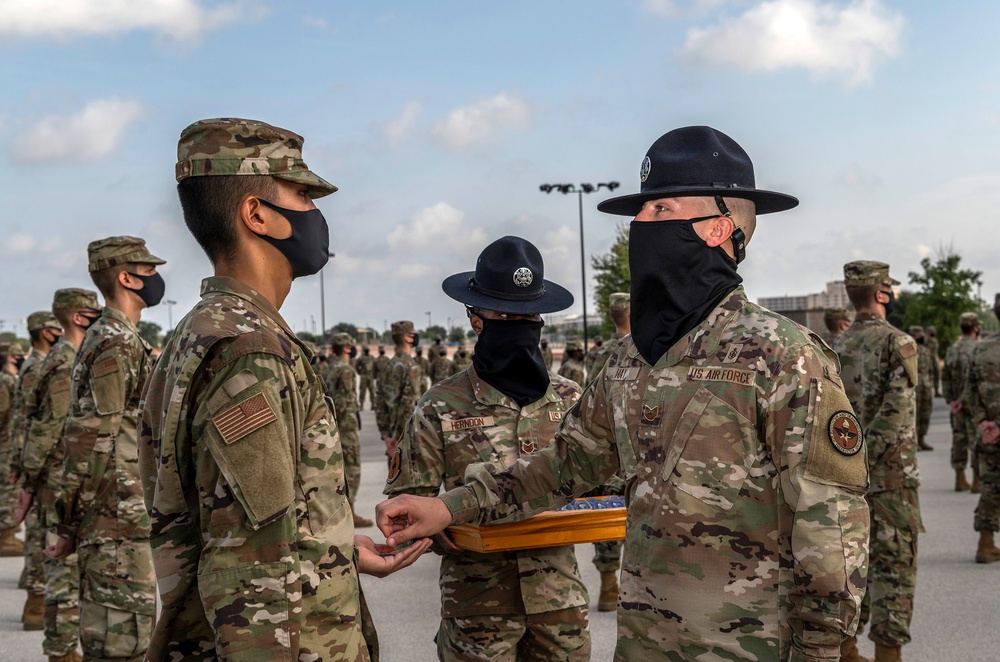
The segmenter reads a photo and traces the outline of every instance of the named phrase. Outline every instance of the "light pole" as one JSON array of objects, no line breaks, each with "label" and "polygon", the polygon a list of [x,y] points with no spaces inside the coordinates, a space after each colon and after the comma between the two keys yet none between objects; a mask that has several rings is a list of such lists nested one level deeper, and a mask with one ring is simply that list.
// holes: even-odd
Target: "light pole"
[{"label": "light pole", "polygon": [[[321,300],[321,333],[320,331],[321,344],[325,344],[325,333],[326,329],[325,318],[325,290],[323,273],[324,269],[320,269]],[[332,258],[336,255],[332,253],[328,253],[328,257]]]},{"label": "light pole", "polygon": [[432,324],[431,321],[431,311],[426,311],[425,314],[427,315],[428,321],[428,328],[430,328]]},{"label": "light pole", "polygon": [[582,194],[587,193],[592,193],[604,187],[612,191],[620,186],[618,181],[599,183],[595,185],[587,183],[582,183],[578,185],[570,184],[543,184],[539,187],[542,192],[551,193],[554,189],[564,194],[578,193],[581,270],[582,303],[583,309],[583,328],[584,352],[587,352],[588,336],[587,295],[585,270],[586,264],[584,245],[584,236],[583,217]]},{"label": "light pole", "polygon": [[166,299],[162,302],[167,306],[168,314],[168,320],[169,330],[173,330],[172,317],[172,306],[178,303],[174,300]]}]

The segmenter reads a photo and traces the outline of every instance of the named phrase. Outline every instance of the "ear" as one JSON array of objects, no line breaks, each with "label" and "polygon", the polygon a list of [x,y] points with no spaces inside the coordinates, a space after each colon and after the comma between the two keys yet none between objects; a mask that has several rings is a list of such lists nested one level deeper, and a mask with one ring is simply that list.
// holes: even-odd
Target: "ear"
[{"label": "ear", "polygon": [[118,274],[117,281],[126,289],[137,289],[142,287],[142,282],[135,282],[138,280],[125,270],[123,270]]},{"label": "ear", "polygon": [[260,236],[267,235],[267,231],[266,222],[262,215],[266,209],[255,196],[246,196],[238,206],[237,217],[240,223],[253,233]]},{"label": "ear", "polygon": [[711,225],[708,235],[705,239],[707,245],[712,248],[721,246],[727,242],[731,236],[735,227],[733,220],[728,216],[718,216],[710,221]]}]

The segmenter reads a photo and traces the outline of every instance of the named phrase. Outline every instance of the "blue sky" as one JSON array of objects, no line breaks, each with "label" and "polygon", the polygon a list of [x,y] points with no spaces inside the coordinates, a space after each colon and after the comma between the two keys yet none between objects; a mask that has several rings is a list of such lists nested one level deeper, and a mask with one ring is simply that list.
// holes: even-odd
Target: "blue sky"
[{"label": "blue sky", "polygon": [[[624,2],[201,2],[197,0],[0,0],[0,195],[5,211],[0,222],[0,316],[7,331],[33,311],[47,308],[55,288],[90,285],[84,261],[87,242],[111,234],[139,234],[161,258],[175,321],[195,303],[209,264],[182,224],[173,178],[177,135],[191,120],[218,116],[252,117],[302,133],[307,163],[341,190],[318,203],[331,225],[332,260],[325,270],[327,327],[340,320],[380,328],[394,319],[441,323],[464,314],[439,288],[444,276],[471,269],[481,248],[504,233],[525,236],[541,248],[550,277],[580,296],[579,238],[576,196],[540,193],[539,183],[621,181],[619,193],[637,191],[639,164],[648,146],[662,133],[680,126],[705,123],[732,135],[753,157],[759,186],[793,194],[803,202],[795,211],[762,217],[741,269],[751,298],[821,291],[849,259],[884,259],[903,283],[922,258],[950,245],[963,256],[965,266],[983,271],[985,298],[1000,290],[995,221],[1000,178],[996,147],[1000,133],[1000,4],[993,2],[934,3],[881,0],[632,0]],[[319,277],[297,280],[281,312],[297,331],[320,326]],[[606,252],[622,219],[595,211],[604,192],[583,198],[587,254]],[[168,310],[160,305],[144,317],[168,327]]]}]

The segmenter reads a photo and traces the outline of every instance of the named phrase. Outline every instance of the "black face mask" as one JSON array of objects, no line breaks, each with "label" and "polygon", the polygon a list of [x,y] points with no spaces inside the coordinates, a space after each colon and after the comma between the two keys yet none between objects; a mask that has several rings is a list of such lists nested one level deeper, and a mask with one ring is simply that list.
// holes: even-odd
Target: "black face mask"
[{"label": "black face mask", "polygon": [[349,353],[348,351],[349,358],[354,359],[357,355],[357,348],[353,346],[349,348]]},{"label": "black face mask", "polygon": [[144,302],[148,308],[158,305],[164,296],[165,290],[165,283],[161,275],[157,273],[147,276],[143,276],[135,273],[127,272],[132,276],[143,282],[143,287],[137,290],[133,290]]},{"label": "black face mask", "polygon": [[14,360],[14,366],[19,372],[22,366],[25,361],[25,357],[22,356]]},{"label": "black face mask", "polygon": [[302,211],[286,209],[262,199],[257,198],[266,206],[284,216],[291,226],[292,235],[284,239],[277,239],[264,235],[260,237],[269,243],[281,252],[288,261],[292,269],[293,279],[318,273],[329,260],[329,228],[321,211],[317,209]]},{"label": "black face mask", "polygon": [[720,247],[711,248],[694,232],[693,223],[715,216],[690,219],[631,223],[629,237],[629,263],[631,274],[631,300],[640,303],[631,307],[630,317],[633,338],[640,355],[653,366],[674,344],[705,319],[718,303],[743,281],[737,272],[737,263]]},{"label": "black face mask", "polygon": [[88,321],[85,325],[79,325],[83,328],[89,328],[100,316],[100,314],[89,314],[79,313],[79,315]]},{"label": "black face mask", "polygon": [[889,300],[887,303],[883,304],[885,309],[886,315],[888,315],[895,311],[896,307],[896,301],[894,291],[891,290],[887,293]]},{"label": "black face mask", "polygon": [[414,347],[418,346],[420,342],[420,335],[415,333],[410,335],[412,335],[412,341],[411,345]]},{"label": "black face mask", "polygon": [[479,376],[492,386],[513,399],[521,407],[536,401],[545,395],[549,382],[549,376],[539,349],[539,340],[544,321],[516,320],[493,320],[483,319],[483,330],[478,339],[472,361]]}]

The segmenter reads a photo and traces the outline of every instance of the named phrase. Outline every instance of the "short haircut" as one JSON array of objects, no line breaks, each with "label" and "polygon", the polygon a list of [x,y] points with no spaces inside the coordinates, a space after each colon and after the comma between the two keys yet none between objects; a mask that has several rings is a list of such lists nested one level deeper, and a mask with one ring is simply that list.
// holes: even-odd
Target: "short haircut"
[{"label": "short haircut", "polygon": [[41,339],[41,333],[46,327],[41,328],[32,330],[29,330],[29,336],[32,343],[39,342]]},{"label": "short haircut", "polygon": [[879,285],[874,283],[873,284],[852,286],[846,286],[846,290],[848,297],[855,309],[858,309],[867,306],[873,299],[875,292],[879,290]]},{"label": "short haircut", "polygon": [[186,226],[214,265],[217,261],[230,259],[235,256],[237,245],[236,216],[239,206],[247,196],[256,196],[272,201],[277,197],[277,185],[273,176],[267,175],[216,175],[210,176],[187,177],[178,184],[177,188]]},{"label": "short haircut", "polygon": [[106,300],[115,296],[117,287],[119,273],[133,271],[136,266],[136,263],[128,263],[114,266],[90,273],[91,280]]},{"label": "short haircut", "polygon": [[399,346],[406,343],[406,336],[411,334],[392,334],[392,339],[395,345]]},{"label": "short haircut", "polygon": [[977,321],[970,320],[960,322],[960,329],[963,334],[970,334],[975,328],[980,326],[980,323]]},{"label": "short haircut", "polygon": [[619,306],[609,310],[609,314],[613,323],[617,327],[623,326],[629,321],[630,313],[630,306]]}]

